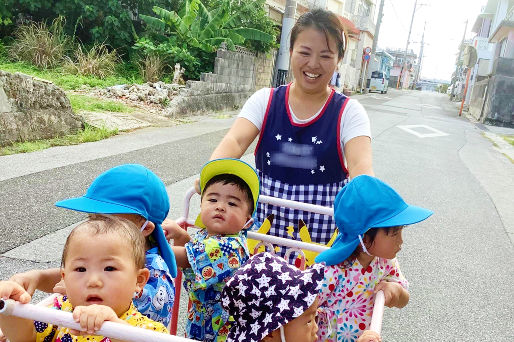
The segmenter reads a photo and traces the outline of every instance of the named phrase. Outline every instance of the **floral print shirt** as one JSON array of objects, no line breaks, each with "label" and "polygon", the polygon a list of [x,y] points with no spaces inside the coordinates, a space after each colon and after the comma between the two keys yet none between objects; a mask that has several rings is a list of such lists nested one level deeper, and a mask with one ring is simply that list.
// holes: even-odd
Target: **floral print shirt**
[{"label": "floral print shirt", "polygon": [[[90,335],[76,336],[69,333],[69,329],[55,325],[37,321],[34,321],[34,325],[36,332],[36,342],[110,342],[111,340],[107,337],[96,335]],[[133,326],[163,333],[169,334],[168,330],[160,323],[155,322],[138,312],[134,305],[131,302],[129,309],[118,318],[124,320],[129,324]],[[69,312],[73,312],[73,308],[66,296],[56,296],[50,307],[53,309]]]},{"label": "floral print shirt", "polygon": [[386,259],[375,257],[369,266],[364,269],[357,259],[352,262],[346,261],[340,264],[326,267],[324,281],[319,298],[318,320],[319,324],[318,341],[352,342],[357,340],[364,330],[369,329],[374,303],[374,288],[379,282],[384,281],[396,282],[408,290],[408,283],[402,274],[397,259]]},{"label": "floral print shirt", "polygon": [[186,337],[202,341],[225,341],[230,329],[229,315],[223,308],[221,304],[221,293],[226,283],[233,273],[249,259],[249,253],[245,233],[241,232],[234,235],[219,235],[209,236],[206,230],[202,229],[192,236],[191,241],[185,244],[188,260],[192,268],[183,269],[184,279],[184,286],[188,292],[191,303],[186,326]]}]

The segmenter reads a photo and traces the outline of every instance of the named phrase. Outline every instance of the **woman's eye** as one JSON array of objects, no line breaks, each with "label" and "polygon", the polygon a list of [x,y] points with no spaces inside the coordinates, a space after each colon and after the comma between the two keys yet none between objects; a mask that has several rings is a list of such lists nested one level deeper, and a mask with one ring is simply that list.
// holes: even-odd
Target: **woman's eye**
[{"label": "woman's eye", "polygon": [[104,268],[104,270],[109,272],[111,271],[115,271],[116,269],[116,268],[112,266],[108,266]]},{"label": "woman's eye", "polygon": [[86,270],[86,268],[84,267],[76,267],[75,270],[77,272],[85,272]]}]

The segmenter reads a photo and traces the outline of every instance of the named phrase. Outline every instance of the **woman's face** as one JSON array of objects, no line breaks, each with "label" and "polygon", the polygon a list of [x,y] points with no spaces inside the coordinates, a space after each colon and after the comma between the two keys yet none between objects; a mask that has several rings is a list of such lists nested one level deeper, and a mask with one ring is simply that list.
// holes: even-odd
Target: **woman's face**
[{"label": "woman's face", "polygon": [[305,92],[308,93],[326,92],[327,87],[339,61],[336,42],[334,38],[328,35],[328,42],[324,33],[312,27],[304,30],[298,34],[295,43],[291,50],[291,67],[295,80],[295,85]]}]

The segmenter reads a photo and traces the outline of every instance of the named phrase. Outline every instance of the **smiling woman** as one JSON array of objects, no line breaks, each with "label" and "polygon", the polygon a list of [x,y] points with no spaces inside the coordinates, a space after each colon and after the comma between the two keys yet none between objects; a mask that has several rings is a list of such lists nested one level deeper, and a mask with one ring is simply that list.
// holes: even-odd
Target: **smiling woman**
[{"label": "smiling woman", "polygon": [[[259,90],[248,99],[232,127],[212,154],[211,159],[226,157],[240,158],[258,135],[259,139],[255,152],[255,162],[261,184],[262,194],[324,206],[332,206],[336,193],[346,183],[348,178],[363,174],[373,175],[369,119],[364,109],[356,100],[352,100],[329,87],[329,82],[338,64],[344,56],[346,37],[342,23],[335,14],[324,10],[316,10],[304,14],[299,18],[291,32],[291,67],[294,78],[293,83],[273,89],[267,88]],[[290,239],[285,228],[297,224],[299,217],[307,224],[313,242],[326,244],[336,229],[331,217],[258,203],[257,217],[262,223],[269,214],[275,214],[275,219],[270,234]]]}]

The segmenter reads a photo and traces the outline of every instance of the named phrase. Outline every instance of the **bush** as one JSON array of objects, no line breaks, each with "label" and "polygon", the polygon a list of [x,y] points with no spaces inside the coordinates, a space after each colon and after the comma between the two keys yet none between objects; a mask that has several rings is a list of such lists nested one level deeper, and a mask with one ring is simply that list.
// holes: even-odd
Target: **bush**
[{"label": "bush", "polygon": [[64,19],[61,16],[53,21],[49,28],[45,22],[38,23],[32,22],[25,24],[19,26],[15,32],[15,39],[9,50],[9,56],[13,59],[19,61],[24,61],[41,68],[49,68],[54,67],[62,63],[64,57],[70,43],[69,38],[64,34],[63,29]]},{"label": "bush", "polygon": [[75,61],[68,58],[64,69],[73,74],[77,74],[87,76],[95,76],[103,79],[109,75],[113,75],[119,60],[115,49],[109,52],[106,46],[102,44],[96,44],[88,51],[84,52],[83,47],[79,44],[75,54]]},{"label": "bush", "polygon": [[146,55],[140,64],[140,68],[141,74],[143,78],[146,82],[155,82],[161,79],[164,73],[164,69],[167,65],[163,58],[157,55]]}]

